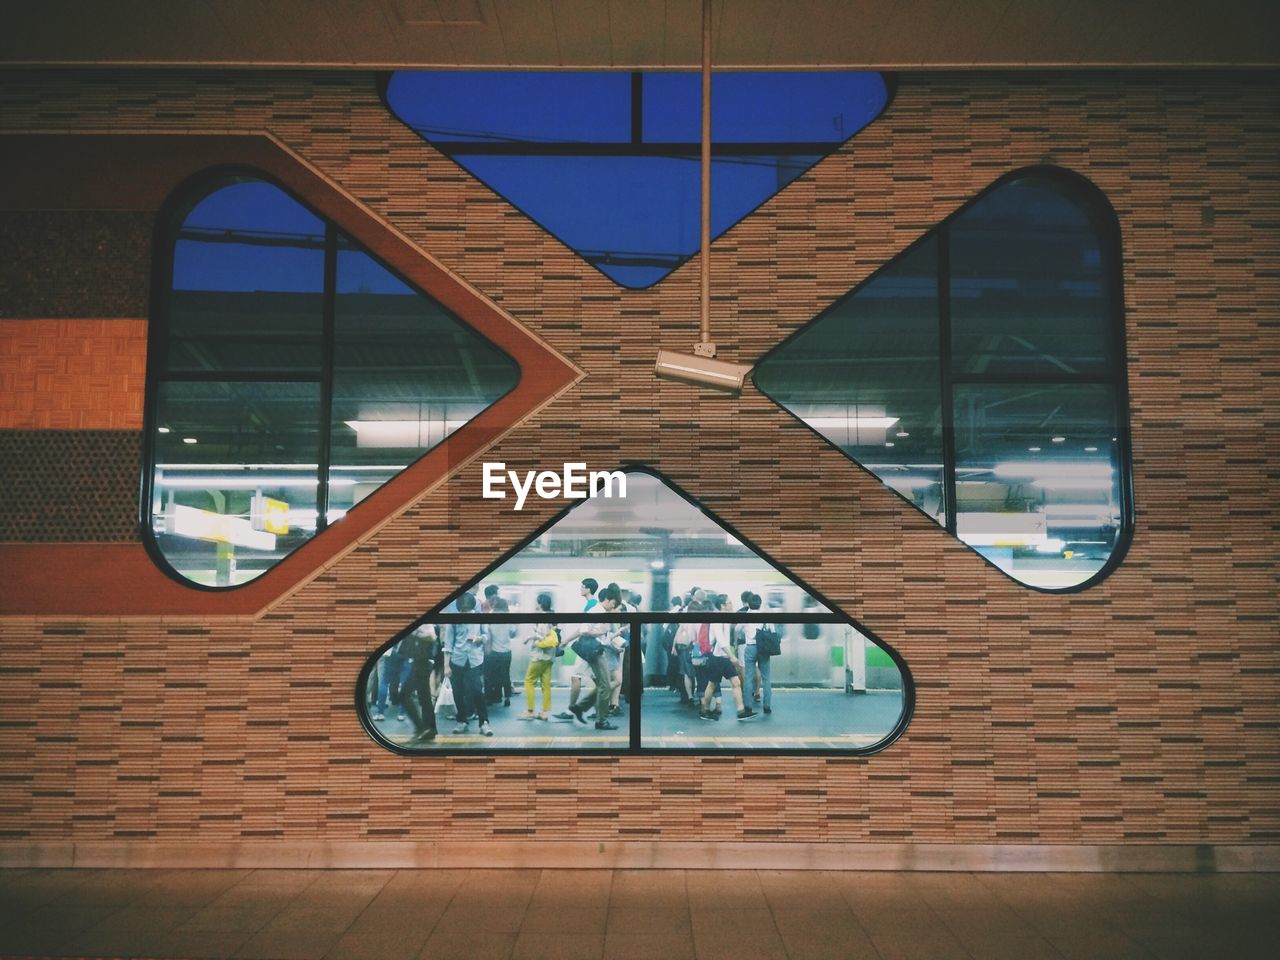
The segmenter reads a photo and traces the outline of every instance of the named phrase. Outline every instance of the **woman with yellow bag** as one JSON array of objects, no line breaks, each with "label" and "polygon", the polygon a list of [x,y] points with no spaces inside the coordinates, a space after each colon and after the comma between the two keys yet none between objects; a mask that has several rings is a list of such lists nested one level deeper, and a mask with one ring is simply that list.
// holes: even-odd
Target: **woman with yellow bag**
[{"label": "woman with yellow bag", "polygon": [[[554,661],[561,643],[560,632],[554,623],[534,624],[530,634],[523,641],[532,647],[531,656],[524,682],[527,710],[516,718],[523,721],[548,720],[551,703],[551,679]],[[537,595],[536,604],[539,612],[550,613],[552,609],[552,599],[549,593],[544,592]],[[534,712],[536,688],[540,685],[542,689],[542,710],[538,714]]]}]

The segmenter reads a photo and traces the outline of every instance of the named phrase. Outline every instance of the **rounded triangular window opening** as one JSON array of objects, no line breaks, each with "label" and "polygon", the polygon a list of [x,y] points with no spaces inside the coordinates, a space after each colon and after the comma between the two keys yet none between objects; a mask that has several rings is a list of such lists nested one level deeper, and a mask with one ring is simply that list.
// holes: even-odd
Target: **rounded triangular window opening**
[{"label": "rounded triangular window opening", "polygon": [[[699,139],[700,75],[696,72],[424,70],[395,72],[386,79],[385,99],[392,114],[619,285],[637,290],[657,283],[693,255],[699,247]],[[864,71],[718,72],[713,78],[712,181],[712,236],[718,237],[876,119],[885,110],[892,92],[885,74]]]},{"label": "rounded triangular window opening", "polygon": [[601,493],[567,509],[440,606],[382,646],[367,661],[357,684],[357,706],[362,722],[376,741],[398,752],[519,752],[872,753],[900,736],[912,711],[913,689],[908,669],[898,655],[661,476],[643,467],[618,470],[609,497]]},{"label": "rounded triangular window opening", "polygon": [[155,284],[157,296],[149,340],[147,427],[142,502],[144,541],[161,568],[190,586],[232,588],[256,578],[360,504],[371,493],[515,387],[521,374],[514,360],[423,291],[414,288],[344,233],[264,177],[215,175],[177,193],[161,216]]},{"label": "rounded triangular window opening", "polygon": [[1107,199],[1087,180],[1061,169],[1040,167],[1015,172],[997,182],[761,359],[752,374],[757,388],[1007,575],[1025,585],[1047,591],[1079,590],[1099,581],[1120,563],[1131,535],[1132,515],[1119,230]]}]

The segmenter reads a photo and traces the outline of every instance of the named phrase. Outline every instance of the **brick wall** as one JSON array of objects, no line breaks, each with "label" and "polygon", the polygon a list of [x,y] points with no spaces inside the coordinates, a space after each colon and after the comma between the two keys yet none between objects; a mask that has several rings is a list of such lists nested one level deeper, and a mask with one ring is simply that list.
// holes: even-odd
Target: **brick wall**
[{"label": "brick wall", "polygon": [[[579,365],[588,376],[508,434],[485,455],[523,470],[540,463],[643,461],[664,472],[906,657],[917,683],[917,712],[903,739],[874,758],[397,758],[370,743],[355,718],[351,685],[370,648],[519,541],[555,509],[539,501],[517,516],[481,498],[478,464],[431,490],[362,545],[257,618],[14,618],[0,622],[0,839],[745,839],[1088,843],[1139,841],[1248,842],[1280,839],[1276,496],[1280,184],[1280,92],[1270,76],[905,75],[885,116],[722,238],[713,249],[714,334],[726,358],[750,362],[1002,173],[1027,163],[1057,163],[1091,177],[1115,206],[1122,226],[1137,522],[1127,561],[1103,583],[1079,595],[1041,595],[1010,582],[750,388],[733,400],[653,378],[654,344],[685,348],[696,336],[697,262],[647,292],[618,289],[390,118],[366,74],[7,74],[0,85],[0,133],[268,131]],[[130,299],[49,284],[23,302],[32,316],[63,317],[62,297],[99,320]],[[125,243],[111,252],[127,276],[150,254]],[[75,249],[45,244],[36,259],[76,263]]]}]

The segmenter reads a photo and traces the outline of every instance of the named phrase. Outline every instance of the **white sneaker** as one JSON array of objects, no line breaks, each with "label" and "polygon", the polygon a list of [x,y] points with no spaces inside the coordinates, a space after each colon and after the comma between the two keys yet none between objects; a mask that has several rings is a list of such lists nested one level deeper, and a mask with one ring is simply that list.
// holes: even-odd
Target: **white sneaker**
[{"label": "white sneaker", "polygon": [[486,737],[491,737],[494,735],[490,725],[487,721],[480,725],[479,732]]}]

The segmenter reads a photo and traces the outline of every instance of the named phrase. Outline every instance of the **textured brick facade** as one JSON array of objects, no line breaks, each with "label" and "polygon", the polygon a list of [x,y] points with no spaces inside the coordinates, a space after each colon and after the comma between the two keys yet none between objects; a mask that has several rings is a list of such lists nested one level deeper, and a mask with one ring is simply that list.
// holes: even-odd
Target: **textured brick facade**
[{"label": "textured brick facade", "polygon": [[[713,331],[726,359],[752,361],[1001,174],[1029,163],[1057,163],[1091,178],[1115,205],[1122,231],[1137,523],[1127,561],[1096,588],[1072,595],[1041,595],[1009,581],[749,387],[737,400],[653,378],[654,344],[686,349],[696,337],[697,261],[648,291],[620,290],[388,116],[368,74],[10,74],[0,86],[0,132],[267,131],[578,364],[588,375],[485,453],[517,470],[565,460],[644,462],[662,471],[904,656],[917,682],[917,713],[902,740],[874,758],[411,758],[392,756],[367,739],[355,718],[351,685],[370,648],[518,542],[557,507],[532,503],[518,516],[481,497],[479,464],[467,467],[259,618],[13,618],[0,623],[0,838],[20,840],[171,839],[745,839],[1083,843],[1275,841],[1280,838],[1280,658],[1277,609],[1280,316],[1280,91],[1271,77],[907,74],[882,118],[719,240],[713,250]],[[125,245],[121,270],[136,271],[139,252]]]}]

